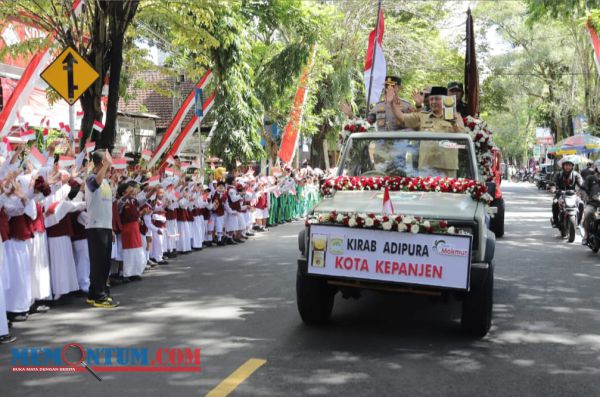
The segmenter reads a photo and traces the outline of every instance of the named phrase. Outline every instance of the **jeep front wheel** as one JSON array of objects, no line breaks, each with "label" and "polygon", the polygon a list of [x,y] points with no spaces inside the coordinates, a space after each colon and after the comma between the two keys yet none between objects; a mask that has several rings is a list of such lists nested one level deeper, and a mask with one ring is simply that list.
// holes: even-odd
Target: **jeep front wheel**
[{"label": "jeep front wheel", "polygon": [[304,323],[310,325],[318,325],[327,323],[331,315],[336,291],[333,287],[329,286],[325,280],[309,277],[297,272],[296,286],[297,302],[298,311]]},{"label": "jeep front wheel", "polygon": [[464,330],[469,334],[478,337],[484,337],[488,332],[491,326],[492,318],[493,294],[493,281],[494,277],[493,266],[490,262],[488,270],[483,281],[472,284],[471,289],[464,298],[462,305],[462,313],[461,324]]}]

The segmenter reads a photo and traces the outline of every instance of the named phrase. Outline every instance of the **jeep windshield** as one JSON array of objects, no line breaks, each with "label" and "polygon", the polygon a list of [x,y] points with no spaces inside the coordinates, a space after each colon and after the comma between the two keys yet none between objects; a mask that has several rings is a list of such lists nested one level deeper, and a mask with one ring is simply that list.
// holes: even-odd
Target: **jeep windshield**
[{"label": "jeep windshield", "polygon": [[340,175],[347,176],[391,176],[418,177],[437,176],[476,179],[472,164],[470,149],[470,143],[468,139],[402,138],[395,137],[385,138],[352,137],[348,140]]}]

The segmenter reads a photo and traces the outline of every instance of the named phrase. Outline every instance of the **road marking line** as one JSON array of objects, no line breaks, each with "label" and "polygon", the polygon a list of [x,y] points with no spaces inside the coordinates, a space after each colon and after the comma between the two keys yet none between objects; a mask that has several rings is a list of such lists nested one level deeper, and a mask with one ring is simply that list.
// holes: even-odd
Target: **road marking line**
[{"label": "road marking line", "polygon": [[253,358],[247,361],[232,373],[207,394],[206,397],[224,397],[228,395],[259,368],[267,362],[266,360]]}]

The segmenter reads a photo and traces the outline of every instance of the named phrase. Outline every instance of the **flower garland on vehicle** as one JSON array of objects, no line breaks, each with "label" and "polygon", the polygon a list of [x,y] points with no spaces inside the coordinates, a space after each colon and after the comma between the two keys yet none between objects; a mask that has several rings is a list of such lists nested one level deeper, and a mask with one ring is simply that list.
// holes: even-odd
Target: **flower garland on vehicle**
[{"label": "flower garland on vehicle", "polygon": [[424,220],[419,217],[415,217],[407,215],[382,215],[371,213],[367,214],[347,213],[339,213],[332,211],[333,212],[322,214],[314,214],[309,216],[306,221],[307,226],[314,224],[329,224],[340,225],[353,228],[374,229],[411,233],[415,234],[419,233],[458,234],[468,234],[450,225],[444,220]]},{"label": "flower garland on vehicle", "polygon": [[340,145],[343,145],[346,140],[350,134],[355,133],[364,133],[370,131],[374,131],[375,128],[369,123],[365,120],[360,118],[356,118],[351,120],[350,120],[344,125],[343,129],[340,134]]},{"label": "flower garland on vehicle", "polygon": [[342,177],[331,178],[325,181],[321,188],[322,192],[325,196],[329,196],[335,191],[343,190],[350,191],[373,190],[380,190],[387,187],[390,191],[429,192],[456,193],[470,194],[473,200],[482,202],[488,204],[492,201],[492,197],[487,192],[487,188],[485,184],[477,181],[461,178],[433,177],[402,177],[396,176],[374,177],[359,176],[357,177]]},{"label": "flower garland on vehicle", "polygon": [[474,143],[479,170],[485,181],[489,182],[494,179],[493,162],[494,161],[493,150],[496,146],[492,138],[493,133],[488,129],[487,125],[484,121],[470,116],[464,117],[464,123],[471,131],[471,135]]}]

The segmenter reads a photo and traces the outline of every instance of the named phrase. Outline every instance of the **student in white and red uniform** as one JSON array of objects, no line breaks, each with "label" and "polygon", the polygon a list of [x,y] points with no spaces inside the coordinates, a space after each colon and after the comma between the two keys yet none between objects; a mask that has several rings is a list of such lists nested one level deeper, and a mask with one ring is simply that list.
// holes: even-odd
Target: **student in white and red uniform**
[{"label": "student in white and red uniform", "polygon": [[178,206],[176,210],[177,214],[177,228],[179,236],[177,243],[177,249],[178,253],[186,253],[191,251],[191,231],[189,227],[189,216],[187,211],[189,203],[186,197],[178,192],[179,197],[177,203]]},{"label": "student in white and red uniform", "polygon": [[225,188],[225,184],[223,181],[219,181],[216,186],[216,190],[213,192],[212,199],[212,205],[213,209],[212,212],[214,223],[214,230],[216,237],[217,245],[221,246],[226,244],[223,238],[223,234],[225,221],[225,205],[227,201],[227,194]]},{"label": "student in white and red uniform", "polygon": [[167,225],[166,210],[164,200],[164,189],[159,187],[156,191],[155,195],[153,195],[152,206],[153,210],[150,218],[152,234],[152,240],[151,257],[158,263],[164,265],[168,263],[163,256],[167,247]]},{"label": "student in white and red uniform", "polygon": [[243,201],[236,188],[233,184],[234,182],[234,177],[230,175],[226,178],[227,188],[227,200],[225,204],[226,217],[225,222],[225,228],[227,235],[227,244],[235,244],[245,242],[245,241],[241,239],[239,235],[240,225],[242,222],[240,214],[242,209],[242,205]]},{"label": "student in white and red uniform", "polygon": [[0,244],[0,344],[7,344],[16,341],[16,337],[9,332],[9,324],[6,315],[6,301],[5,299],[4,272],[6,265],[4,261],[4,244],[9,238],[8,233],[9,229],[8,220],[3,208],[2,209],[2,204],[4,196],[0,196],[0,234],[3,244]]},{"label": "student in white and red uniform", "polygon": [[[61,296],[80,289],[73,252],[71,240],[73,233],[71,214],[65,210],[61,211],[60,205],[67,207],[73,207],[72,203],[67,203],[71,191],[71,187],[67,182],[69,178],[69,173],[61,173],[61,182],[54,186],[55,192],[46,198],[45,203],[45,223],[48,240],[50,259],[50,265],[53,299],[58,300]],[[85,208],[85,204],[82,202],[80,208]]]},{"label": "student in white and red uniform", "polygon": [[267,221],[269,217],[269,209],[270,205],[269,198],[270,194],[266,191],[264,182],[259,182],[256,202],[255,209],[255,214],[257,225],[259,231],[266,231],[266,227]]},{"label": "student in white and red uniform", "polygon": [[119,213],[122,226],[121,237],[123,252],[122,251],[123,263],[123,276],[129,278],[130,281],[134,281],[141,280],[141,276],[146,266],[146,258],[141,239],[142,238],[139,227],[140,221],[139,205],[135,198],[137,186],[137,184],[133,181],[119,185],[119,194],[121,197],[118,203]]},{"label": "student in white and red uniform", "polygon": [[[32,298],[37,301],[50,300],[52,294],[51,290],[50,263],[46,230],[44,223],[44,209],[42,205],[42,201],[46,197],[50,195],[50,188],[42,176],[38,176],[35,182],[34,187],[36,206],[36,218],[32,221],[33,235],[31,252]],[[38,305],[35,311],[42,311],[47,308]]]},{"label": "student in white and red uniform", "polygon": [[9,234],[10,238],[5,245],[5,264],[8,268],[10,277],[5,296],[6,300],[6,310],[11,321],[23,321],[27,319],[29,309],[33,301],[31,291],[31,262],[30,241],[33,237],[32,220],[36,218],[36,209],[35,202],[27,197],[18,181],[14,180],[9,183],[3,205],[9,221]]},{"label": "student in white and red uniform", "polygon": [[204,218],[202,212],[205,206],[205,203],[202,199],[202,192],[200,188],[200,191],[197,185],[194,188],[192,195],[193,203],[193,209],[192,213],[193,217],[192,248],[195,250],[202,250],[203,246],[205,230],[204,232]]},{"label": "student in white and red uniform", "polygon": [[167,234],[166,239],[167,243],[166,252],[168,253],[167,257],[172,258],[177,257],[177,243],[178,239],[177,208],[178,206],[174,191],[173,181],[169,178],[165,183],[167,190],[165,193],[164,199],[166,207],[165,212]]}]

